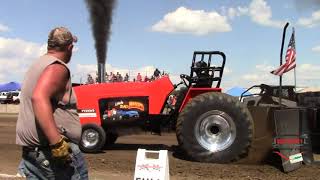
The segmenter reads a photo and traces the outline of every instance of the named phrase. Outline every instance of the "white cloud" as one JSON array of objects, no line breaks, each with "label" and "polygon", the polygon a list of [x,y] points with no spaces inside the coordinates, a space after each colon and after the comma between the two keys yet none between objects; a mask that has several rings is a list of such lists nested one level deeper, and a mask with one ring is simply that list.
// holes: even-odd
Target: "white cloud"
[{"label": "white cloud", "polygon": [[283,27],[284,22],[272,20],[272,13],[270,5],[269,7],[266,1],[262,0],[254,0],[250,3],[249,8],[249,14],[252,20],[257,23],[261,25],[267,26],[278,27],[280,28]]},{"label": "white cloud", "polygon": [[232,69],[231,69],[227,67],[225,67],[223,73],[224,75],[231,74],[233,72]]},{"label": "white cloud", "polygon": [[270,72],[270,71],[274,70],[275,67],[271,65],[266,64],[268,63],[262,63],[264,64],[259,64],[254,67],[259,71],[263,72],[266,71]]},{"label": "white cloud", "polygon": [[95,64],[77,64],[76,67],[75,75],[80,74],[80,76],[83,76],[87,74],[93,74],[91,75],[95,74],[95,71],[97,71],[97,65]]},{"label": "white cloud", "polygon": [[271,8],[267,3],[265,0],[252,0],[248,7],[244,7],[230,8],[228,10],[228,16],[231,20],[235,17],[243,16],[245,15],[250,17],[252,21],[260,25],[265,26],[280,28],[282,28],[285,23],[284,21],[274,20],[272,18],[272,12]]},{"label": "white cloud", "polygon": [[6,32],[10,30],[8,26],[1,24],[0,25],[0,32]]},{"label": "white cloud", "polygon": [[312,17],[304,18],[299,18],[297,24],[301,26],[310,28],[315,26],[319,25],[320,21],[320,10],[313,12],[311,16]]},{"label": "white cloud", "polygon": [[302,85],[306,86],[308,85],[315,86],[319,86],[320,84],[320,64],[302,64],[298,66],[297,67],[297,79],[303,83]]},{"label": "white cloud", "polygon": [[[278,85],[279,83],[279,76],[275,76],[269,72],[273,70],[278,67],[276,67],[265,63],[264,64],[260,64],[256,65],[254,70],[251,72],[249,72],[240,76],[240,79],[234,80],[231,84],[229,83],[229,87],[232,87],[236,85],[240,85],[243,87],[249,87],[253,85],[263,84],[261,83],[272,85]],[[297,64],[296,72],[296,76],[297,86],[300,87],[307,87],[312,86],[310,87],[320,86],[320,72],[320,64]],[[294,85],[294,70],[291,71],[283,75],[283,84],[286,85]]]},{"label": "white cloud", "polygon": [[152,31],[164,32],[171,33],[187,33],[197,35],[206,35],[210,33],[227,32],[232,30],[229,20],[233,20],[236,17],[245,16],[249,16],[253,22],[260,25],[278,28],[282,28],[285,23],[285,21],[276,20],[272,19],[272,10],[265,0],[252,0],[248,6],[240,7],[242,6],[227,8],[221,7],[221,13],[214,11],[195,10],[189,9],[185,7],[180,7],[174,11],[167,14],[162,19],[152,26]]},{"label": "white cloud", "polygon": [[249,11],[250,10],[246,7],[242,7],[232,8],[232,7],[228,9],[228,17],[232,19],[235,17],[244,16],[242,15],[247,15]]},{"label": "white cloud", "polygon": [[46,49],[46,45],[41,45],[37,43],[31,42],[16,38],[16,39],[0,37],[0,57],[3,58],[15,58],[28,59],[36,57],[44,53]]},{"label": "white cloud", "polygon": [[13,80],[11,79],[21,80],[22,76],[25,72],[28,66],[34,59],[35,58],[44,53],[46,49],[46,47],[47,46],[36,43],[19,39],[6,38],[0,37],[0,65],[1,63],[0,70],[0,82],[7,82]]},{"label": "white cloud", "polygon": [[259,79],[259,75],[257,74],[246,74],[241,77],[245,80],[251,81],[249,82],[256,81]]},{"label": "white cloud", "polygon": [[312,48],[312,51],[316,52],[320,52],[320,45],[318,46],[316,46]]},{"label": "white cloud", "polygon": [[275,77],[277,76],[271,74],[270,72],[275,69],[275,67],[266,63],[262,63],[264,64],[259,64],[255,66],[255,68],[253,72],[248,72],[248,73],[241,76],[240,77],[240,82],[242,82],[241,85],[242,83],[244,87],[249,87],[253,85],[256,85],[264,83],[265,84],[270,84],[272,85],[277,84],[278,77]]},{"label": "white cloud", "polygon": [[74,46],[72,52],[74,53],[79,51],[79,47],[78,46]]},{"label": "white cloud", "polygon": [[161,20],[152,26],[152,30],[154,31],[172,33],[188,33],[198,35],[205,35],[211,33],[226,32],[231,31],[231,27],[226,16],[221,15],[215,11],[207,12],[203,10],[193,10],[183,7],[179,7],[178,9],[165,15],[162,20]]}]

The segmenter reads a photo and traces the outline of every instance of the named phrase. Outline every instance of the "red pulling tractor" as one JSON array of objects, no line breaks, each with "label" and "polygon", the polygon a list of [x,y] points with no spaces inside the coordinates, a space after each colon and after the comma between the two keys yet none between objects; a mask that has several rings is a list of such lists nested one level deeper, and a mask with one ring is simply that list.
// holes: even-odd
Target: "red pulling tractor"
[{"label": "red pulling tractor", "polygon": [[[216,162],[223,163],[237,160],[247,154],[253,138],[253,133],[254,129],[251,115],[245,106],[242,105],[239,100],[229,95],[222,93],[220,87],[226,58],[224,53],[217,51],[210,52],[194,52],[191,67],[190,75],[180,74],[182,81],[177,85],[173,85],[169,78],[165,76],[152,82],[121,82],[84,85],[78,86],[74,88],[78,99],[78,109],[80,118],[83,128],[80,148],[85,152],[98,152],[105,145],[114,143],[119,136],[138,133],[138,131],[149,131],[160,134],[163,127],[175,129],[179,146],[190,159],[203,162]],[[221,60],[220,67],[213,63],[213,59]],[[177,87],[184,84],[178,91]]]}]

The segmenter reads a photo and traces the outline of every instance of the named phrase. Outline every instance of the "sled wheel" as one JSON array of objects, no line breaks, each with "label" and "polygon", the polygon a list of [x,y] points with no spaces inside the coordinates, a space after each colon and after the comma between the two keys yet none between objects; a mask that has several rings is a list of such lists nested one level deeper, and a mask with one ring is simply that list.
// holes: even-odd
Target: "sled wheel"
[{"label": "sled wheel", "polygon": [[187,104],[181,112],[177,121],[177,137],[179,145],[185,154],[193,160],[203,162],[225,163],[238,160],[238,159],[247,154],[253,137],[253,122],[250,114],[246,107],[245,107],[235,98],[223,93],[209,92],[197,96],[187,103]]},{"label": "sled wheel", "polygon": [[82,133],[81,137],[80,148],[83,152],[92,153],[100,151],[101,149],[104,145],[106,141],[106,134],[103,128],[102,127],[95,124],[85,124],[82,128]]}]

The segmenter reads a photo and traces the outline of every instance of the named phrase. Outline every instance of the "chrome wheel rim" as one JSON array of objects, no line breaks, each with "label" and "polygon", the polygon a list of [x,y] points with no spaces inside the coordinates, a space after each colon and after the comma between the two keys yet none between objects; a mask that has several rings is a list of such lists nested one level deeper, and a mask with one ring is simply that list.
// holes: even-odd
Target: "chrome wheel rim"
[{"label": "chrome wheel rim", "polygon": [[87,148],[91,148],[97,145],[99,140],[99,133],[96,131],[92,129],[88,129],[84,131],[82,135],[82,142],[83,146]]},{"label": "chrome wheel rim", "polygon": [[235,124],[233,120],[229,115],[224,112],[217,110],[212,110],[200,116],[197,120],[197,122],[194,129],[195,135],[196,138],[199,144],[204,148],[212,152],[218,152],[226,149],[231,146],[231,145],[234,141],[236,136],[236,128]]}]

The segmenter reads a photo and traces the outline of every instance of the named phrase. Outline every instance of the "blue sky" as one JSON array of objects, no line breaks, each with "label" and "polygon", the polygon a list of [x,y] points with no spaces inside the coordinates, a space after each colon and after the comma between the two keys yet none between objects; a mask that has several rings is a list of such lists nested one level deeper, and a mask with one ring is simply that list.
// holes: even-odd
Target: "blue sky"
[{"label": "blue sky", "polygon": [[[107,71],[129,72],[134,76],[138,71],[150,74],[155,67],[169,72],[174,82],[178,81],[179,73],[188,73],[192,56],[194,50],[217,50],[225,52],[227,59],[227,63],[222,85],[227,88],[237,85],[245,87],[260,83],[277,84],[279,78],[268,73],[278,66],[283,23],[288,21],[292,24],[288,29],[285,50],[294,25],[296,32],[297,64],[297,86],[320,86],[320,64],[318,60],[320,56],[320,39],[318,34],[320,21],[320,0],[301,1],[297,0],[227,0],[200,0],[161,0],[156,1],[140,0],[118,0],[113,15],[112,33],[108,44],[107,65]],[[70,67],[74,75],[73,80],[77,82],[85,79],[86,73],[94,73],[96,62],[94,46],[89,19],[89,15],[83,0],[57,0],[53,1],[45,0],[7,0],[1,2],[0,11],[0,68],[0,82],[21,81],[28,66],[37,56],[44,52],[48,33],[54,26],[66,26],[79,38]],[[285,84],[293,84],[293,72],[289,72],[284,77]]]}]

